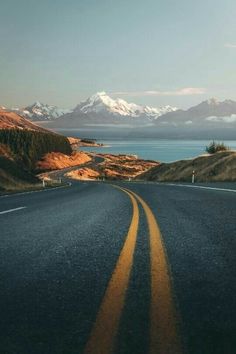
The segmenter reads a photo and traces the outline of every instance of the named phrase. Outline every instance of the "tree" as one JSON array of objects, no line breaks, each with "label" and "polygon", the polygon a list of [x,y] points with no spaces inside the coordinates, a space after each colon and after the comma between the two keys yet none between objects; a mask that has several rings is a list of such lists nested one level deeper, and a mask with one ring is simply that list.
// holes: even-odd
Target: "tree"
[{"label": "tree", "polygon": [[219,143],[218,143],[214,141],[213,141],[207,146],[206,147],[206,152],[210,154],[213,154],[217,152],[224,151],[228,151],[229,149],[230,148],[226,146],[223,142]]},{"label": "tree", "polygon": [[61,135],[52,133],[32,131],[28,130],[12,129],[0,129],[0,143],[7,145],[10,149],[14,156],[15,160],[21,162],[28,170],[33,170],[37,161],[41,159],[43,155],[49,152],[60,152],[66,154],[71,154],[72,150],[69,142],[67,138]]}]

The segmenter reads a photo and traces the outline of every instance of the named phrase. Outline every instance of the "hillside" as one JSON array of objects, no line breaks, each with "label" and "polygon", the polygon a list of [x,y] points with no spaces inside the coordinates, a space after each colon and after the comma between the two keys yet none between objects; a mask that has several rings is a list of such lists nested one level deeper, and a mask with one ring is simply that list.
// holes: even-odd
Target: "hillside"
[{"label": "hillside", "polygon": [[32,187],[39,181],[31,172],[23,167],[21,163],[14,159],[14,157],[8,146],[0,143],[0,191],[11,190],[19,190]]},{"label": "hillside", "polygon": [[53,151],[66,154],[71,154],[72,150],[69,142],[66,137],[48,132],[30,130],[16,129],[0,129],[0,190],[11,190],[22,189],[39,181],[35,176],[36,164],[44,155]]},{"label": "hillside", "polygon": [[203,182],[226,181],[236,181],[236,151],[228,151],[226,152],[219,152],[215,154],[207,156],[201,156],[194,159],[177,161],[172,163],[163,163],[138,176],[137,179],[142,180],[152,181],[167,182],[191,182],[192,172],[195,169],[195,178],[196,182]]},{"label": "hillside", "polygon": [[7,145],[16,159],[24,164],[28,169],[33,170],[35,167],[35,163],[43,157],[46,153],[54,151],[55,152],[61,152],[65,154],[71,154],[72,150],[69,142],[67,138],[61,135],[49,133],[26,130],[14,129],[0,129],[0,143]]},{"label": "hillside", "polygon": [[45,129],[44,129],[40,127],[28,120],[18,114],[14,112],[7,111],[2,109],[0,109],[0,129],[10,129],[14,128],[31,130],[45,132]]},{"label": "hillside", "polygon": [[60,152],[51,152],[44,155],[42,159],[38,161],[36,166],[37,170],[42,171],[57,170],[80,165],[84,164],[90,161],[91,161],[91,157],[87,154],[85,152],[79,151],[73,151],[71,155],[64,154]]}]

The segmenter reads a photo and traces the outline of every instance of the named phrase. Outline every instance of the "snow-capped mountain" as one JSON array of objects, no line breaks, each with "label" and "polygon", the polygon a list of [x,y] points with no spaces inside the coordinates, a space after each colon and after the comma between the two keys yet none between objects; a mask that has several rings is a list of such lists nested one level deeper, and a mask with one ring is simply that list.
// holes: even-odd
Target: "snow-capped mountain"
[{"label": "snow-capped mountain", "polygon": [[198,124],[202,125],[217,123],[236,123],[236,102],[232,100],[219,101],[214,98],[210,99],[202,102],[201,103],[186,110],[179,110],[165,114],[158,119],[157,124],[163,124],[167,125],[169,124],[177,126],[182,124],[189,125],[194,125]]},{"label": "snow-capped mountain", "polygon": [[35,121],[49,120],[53,120],[57,119],[65,114],[70,113],[73,111],[69,109],[63,109],[59,108],[56,106],[44,104],[39,102],[35,102],[35,103],[22,109],[15,109],[17,112],[26,118]]},{"label": "snow-capped mountain", "polygon": [[144,106],[133,103],[129,103],[122,99],[113,99],[104,92],[98,92],[90,97],[85,101],[76,106],[74,110],[75,113],[92,114],[106,114],[133,118],[138,117],[149,118],[150,120],[155,119],[166,113],[175,111],[178,109],[175,107],[167,106],[159,108],[155,108],[147,106]]},{"label": "snow-capped mountain", "polygon": [[24,108],[12,108],[11,110],[32,121],[52,121],[63,118],[68,119],[77,117],[78,121],[82,119],[84,125],[87,117],[88,124],[93,122],[98,124],[103,123],[108,123],[113,124],[115,121],[116,125],[120,120],[123,123],[129,122],[130,118],[136,118],[135,121],[141,123],[149,122],[169,112],[173,112],[178,109],[175,107],[167,106],[156,108],[140,105],[133,103],[129,103],[122,99],[114,99],[110,97],[104,92],[98,92],[79,104],[73,109],[62,109],[55,106],[41,103],[37,101],[33,104]]}]

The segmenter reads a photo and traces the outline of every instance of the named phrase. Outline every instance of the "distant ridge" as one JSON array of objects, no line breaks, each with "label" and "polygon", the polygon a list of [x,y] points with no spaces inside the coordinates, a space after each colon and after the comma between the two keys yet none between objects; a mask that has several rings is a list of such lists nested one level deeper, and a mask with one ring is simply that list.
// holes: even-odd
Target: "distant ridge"
[{"label": "distant ridge", "polygon": [[161,116],[156,124],[170,124],[174,125],[185,124],[189,125],[196,124],[224,123],[236,123],[236,102],[232,100],[219,101],[215,98],[211,98],[211,99],[204,101],[197,105],[192,107],[187,110],[178,110],[174,112],[170,112]]},{"label": "distant ridge", "polygon": [[41,103],[37,101],[35,103],[22,109],[17,109],[17,113],[18,111],[24,117],[34,121],[54,120],[59,118],[65,114],[72,112],[72,110],[68,109],[62,109],[55,106]]}]

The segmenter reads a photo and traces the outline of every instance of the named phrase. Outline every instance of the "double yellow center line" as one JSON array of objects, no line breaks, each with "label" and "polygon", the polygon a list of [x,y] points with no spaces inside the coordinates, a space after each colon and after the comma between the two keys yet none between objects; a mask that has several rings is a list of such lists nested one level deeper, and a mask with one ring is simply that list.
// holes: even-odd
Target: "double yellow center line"
[{"label": "double yellow center line", "polygon": [[106,290],[93,328],[85,349],[85,354],[112,354],[121,316],[125,301],[126,290],[127,290],[132,267],[135,248],[137,237],[139,221],[139,210],[137,201],[141,204],[145,212],[148,224],[150,239],[151,296],[150,311],[150,341],[149,354],[181,354],[182,350],[180,340],[177,332],[176,317],[176,313],[172,295],[170,278],[166,256],[162,241],[161,233],[156,221],[155,217],[147,204],[140,196],[129,190],[115,186],[124,192],[130,197],[133,207],[133,215],[127,236],[113,273]]}]

